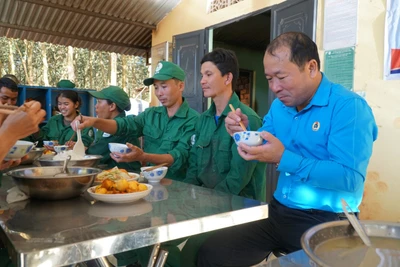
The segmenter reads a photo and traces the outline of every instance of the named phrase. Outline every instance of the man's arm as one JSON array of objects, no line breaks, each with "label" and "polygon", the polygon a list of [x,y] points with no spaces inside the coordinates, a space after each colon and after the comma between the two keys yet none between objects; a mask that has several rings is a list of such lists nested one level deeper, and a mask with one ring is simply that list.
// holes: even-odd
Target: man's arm
[{"label": "man's arm", "polygon": [[118,130],[117,123],[115,120],[109,119],[104,119],[92,117],[84,116],[77,116],[75,120],[71,123],[71,127],[76,131],[76,122],[74,121],[80,121],[80,125],[79,127],[81,130],[87,128],[93,127],[107,133],[114,135],[117,131]]}]

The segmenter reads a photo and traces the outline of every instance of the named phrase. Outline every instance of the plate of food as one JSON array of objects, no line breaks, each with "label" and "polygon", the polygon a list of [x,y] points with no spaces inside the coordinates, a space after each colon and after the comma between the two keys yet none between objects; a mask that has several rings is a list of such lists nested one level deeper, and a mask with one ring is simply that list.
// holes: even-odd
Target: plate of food
[{"label": "plate of food", "polygon": [[124,179],[128,181],[136,181],[139,179],[140,175],[132,172],[128,172],[124,169],[119,169],[118,167],[114,167],[114,168],[107,170],[102,171],[102,172],[97,175],[94,181],[94,184],[101,184],[102,180],[108,179],[112,181],[116,181],[122,179]]},{"label": "plate of food", "polygon": [[139,183],[136,181],[127,181],[126,179],[122,179],[115,181],[108,179],[104,179],[100,185],[89,187],[91,188],[86,189],[90,196],[99,201],[110,203],[129,203],[134,202],[145,197],[150,193],[152,189],[152,185]]}]

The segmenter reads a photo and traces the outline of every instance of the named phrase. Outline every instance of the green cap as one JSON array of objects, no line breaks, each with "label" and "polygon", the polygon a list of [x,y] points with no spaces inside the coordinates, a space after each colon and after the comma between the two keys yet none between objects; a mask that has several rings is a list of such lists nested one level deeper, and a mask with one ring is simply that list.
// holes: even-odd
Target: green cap
[{"label": "green cap", "polygon": [[173,63],[166,61],[160,61],[157,65],[155,70],[155,74],[150,78],[148,78],[143,81],[144,85],[148,86],[154,84],[154,80],[159,80],[163,81],[175,78],[176,79],[183,81],[185,80],[185,72],[177,65]]},{"label": "green cap", "polygon": [[89,92],[92,96],[96,98],[109,100],[113,102],[122,110],[129,110],[130,102],[129,96],[127,94],[121,87],[115,86],[110,86],[106,88],[105,88],[100,91],[89,91]]},{"label": "green cap", "polygon": [[60,80],[57,84],[57,86],[56,84],[57,88],[75,88],[75,84],[69,80]]}]

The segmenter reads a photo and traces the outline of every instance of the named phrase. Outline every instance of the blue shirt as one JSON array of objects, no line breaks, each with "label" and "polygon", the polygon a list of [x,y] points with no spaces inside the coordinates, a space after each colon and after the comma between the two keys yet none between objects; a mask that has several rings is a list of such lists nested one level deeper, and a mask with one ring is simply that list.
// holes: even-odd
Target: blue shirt
[{"label": "blue shirt", "polygon": [[377,126],[371,109],[363,98],[340,85],[332,83],[323,74],[321,82],[314,96],[308,105],[298,113],[296,107],[287,107],[278,99],[274,100],[268,114],[264,117],[263,126],[258,130],[269,132],[278,138],[284,145],[285,149],[278,167],[280,173],[277,188],[273,195],[279,202],[288,207],[298,209],[315,209],[336,212],[342,212],[340,199],[344,198],[353,211],[358,211],[362,198],[367,167],[372,151],[373,142],[377,137]]}]

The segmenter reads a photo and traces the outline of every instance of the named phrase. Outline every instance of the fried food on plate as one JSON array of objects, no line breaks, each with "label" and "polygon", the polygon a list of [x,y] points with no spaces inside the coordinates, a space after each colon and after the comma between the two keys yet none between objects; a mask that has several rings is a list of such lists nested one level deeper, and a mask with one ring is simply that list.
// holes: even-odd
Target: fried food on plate
[{"label": "fried food on plate", "polygon": [[114,168],[107,170],[105,170],[98,174],[95,180],[98,182],[100,182],[106,179],[113,180],[111,181],[116,181],[122,179],[130,179],[132,178],[125,169],[119,169],[118,167],[114,167]]},{"label": "fried food on plate", "polygon": [[104,179],[102,183],[95,188],[95,193],[100,194],[118,194],[131,193],[143,191],[147,190],[147,186],[144,184],[139,183],[136,181],[128,181],[124,179],[119,180],[115,181],[115,182],[109,179]]}]

